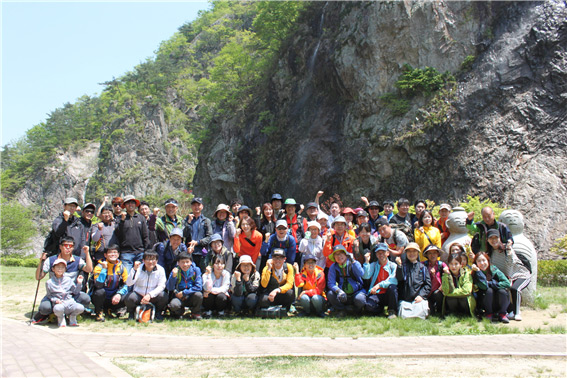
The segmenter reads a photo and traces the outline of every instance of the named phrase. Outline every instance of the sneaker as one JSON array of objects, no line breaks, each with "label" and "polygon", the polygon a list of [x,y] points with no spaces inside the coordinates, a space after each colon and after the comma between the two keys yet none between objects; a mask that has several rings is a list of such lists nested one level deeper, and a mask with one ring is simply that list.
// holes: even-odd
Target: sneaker
[{"label": "sneaker", "polygon": [[393,312],[389,313],[389,314],[387,318],[391,320],[392,319],[396,319],[397,317],[397,315]]},{"label": "sneaker", "polygon": [[513,311],[511,313],[510,311],[507,315],[508,319],[511,320],[515,320],[515,315]]},{"label": "sneaker", "polygon": [[220,318],[224,318],[226,315],[224,309],[223,311],[219,311],[218,313],[218,317]]},{"label": "sneaker", "polygon": [[154,318],[157,321],[162,321],[164,320],[164,316],[161,314],[156,314]]},{"label": "sneaker", "polygon": [[66,327],[66,321],[65,316],[60,317],[62,318],[58,318],[58,326],[61,327]]},{"label": "sneaker", "polygon": [[514,318],[515,321],[522,321],[522,318],[520,314],[516,314]]},{"label": "sneaker", "polygon": [[70,315],[69,318],[69,326],[75,327],[78,326],[77,320],[77,316],[75,315]]},{"label": "sneaker", "polygon": [[208,319],[212,317],[212,312],[210,309],[209,311],[205,311],[203,315],[203,318]]},{"label": "sneaker", "polygon": [[104,322],[105,320],[105,315],[103,311],[99,311],[101,312],[98,312],[95,318],[96,321],[99,322]]},{"label": "sneaker", "polygon": [[37,312],[33,317],[32,324],[36,324],[45,322],[49,319],[49,315],[43,315],[39,312]]},{"label": "sneaker", "polygon": [[125,316],[127,312],[127,308],[126,307],[123,307],[119,308],[116,312],[117,317],[120,317],[118,318]]},{"label": "sneaker", "polygon": [[508,324],[510,322],[506,314],[499,314],[499,321],[505,324]]},{"label": "sneaker", "polygon": [[129,312],[128,319],[129,320],[135,320],[135,313],[133,312]]},{"label": "sneaker", "polygon": [[201,315],[199,314],[192,314],[191,317],[193,320],[199,321],[203,319]]}]

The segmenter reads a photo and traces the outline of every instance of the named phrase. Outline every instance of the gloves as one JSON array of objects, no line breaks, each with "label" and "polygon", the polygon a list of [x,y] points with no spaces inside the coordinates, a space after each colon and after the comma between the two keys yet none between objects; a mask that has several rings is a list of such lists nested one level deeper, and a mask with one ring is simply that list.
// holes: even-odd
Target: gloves
[{"label": "gloves", "polygon": [[347,295],[344,291],[340,290],[339,290],[337,295],[337,299],[342,303],[346,303],[347,301]]}]

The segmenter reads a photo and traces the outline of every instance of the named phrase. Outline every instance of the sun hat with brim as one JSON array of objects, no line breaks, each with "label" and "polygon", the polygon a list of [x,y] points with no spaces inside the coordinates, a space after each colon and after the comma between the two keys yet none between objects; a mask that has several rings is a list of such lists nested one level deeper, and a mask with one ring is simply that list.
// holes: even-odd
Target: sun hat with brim
[{"label": "sun hat with brim", "polygon": [[321,226],[319,222],[315,221],[311,221],[307,223],[307,229],[311,228],[312,227],[316,227],[319,231],[321,230]]},{"label": "sun hat with brim", "polygon": [[287,221],[284,219],[279,219],[281,220],[277,220],[275,226],[276,229],[281,226],[283,226],[287,229],[288,228]]},{"label": "sun hat with brim", "polygon": [[380,210],[378,211],[381,212],[383,211],[383,207],[380,205],[378,201],[373,201],[375,200],[371,201],[370,201],[368,206],[364,209],[368,212],[369,212],[370,207],[376,207]]},{"label": "sun hat with brim", "polygon": [[[182,238],[183,238],[183,233],[182,229],[178,228],[174,228],[169,235],[169,237],[176,235]],[[215,235],[217,235],[216,233]]]},{"label": "sun hat with brim", "polygon": [[428,253],[432,251],[437,251],[440,256],[442,252],[440,248],[439,248],[435,245],[430,244],[425,248],[423,252],[423,256],[427,257]]},{"label": "sun hat with brim", "polygon": [[249,264],[252,266],[252,275],[255,271],[255,265],[252,260],[251,256],[247,255],[243,255],[239,257],[239,262],[235,269],[238,270],[238,269],[241,265],[242,264],[248,263]]},{"label": "sun hat with brim", "polygon": [[330,254],[328,258],[333,262],[337,262],[335,260],[335,254],[338,253],[345,253],[348,257],[348,252],[344,246],[340,244],[338,244],[333,248],[333,252]]},{"label": "sun hat with brim", "polygon": [[356,214],[356,213],[353,209],[349,207],[345,207],[342,212],[343,217],[346,214],[352,214],[354,217]]},{"label": "sun hat with brim", "polygon": [[342,216],[338,216],[337,219],[336,217],[332,223],[331,227],[335,227],[333,226],[337,223],[341,223],[341,222],[345,224],[345,225],[347,224],[346,219]]},{"label": "sun hat with brim", "polygon": [[418,244],[414,242],[412,242],[407,244],[404,250],[404,252],[406,252],[410,249],[416,250],[418,253],[422,251],[421,250]]},{"label": "sun hat with brim", "polygon": [[378,243],[374,246],[373,251],[375,253],[382,250],[384,251],[388,251],[388,245],[385,243]]},{"label": "sun hat with brim", "polygon": [[221,235],[219,234],[213,234],[210,239],[210,244],[211,246],[214,241],[219,241],[223,243],[224,245],[224,241]]},{"label": "sun hat with brim", "polygon": [[66,197],[64,201],[64,205],[71,204],[76,204],[78,206],[79,204],[77,199],[73,197]]},{"label": "sun hat with brim", "polygon": [[52,266],[53,268],[56,265],[61,263],[65,265],[66,267],[67,265],[67,261],[61,258],[56,259],[53,263]]},{"label": "sun hat with brim", "polygon": [[228,205],[224,204],[219,204],[213,215],[213,217],[217,218],[217,213],[220,211],[226,211],[228,215],[229,213],[230,215],[230,208]]},{"label": "sun hat with brim", "polygon": [[136,207],[139,207],[140,205],[140,201],[136,199],[133,195],[128,195],[124,197],[123,202],[121,205],[122,208],[124,208],[126,207],[126,203],[130,201],[134,201],[136,205]]},{"label": "sun hat with brim", "polygon": [[237,210],[237,215],[244,211],[247,211],[249,216],[251,217],[252,215],[252,211],[248,206],[244,205]]},{"label": "sun hat with brim", "polygon": [[317,216],[318,221],[320,219],[324,219],[328,220],[329,219],[327,214],[324,212],[320,211]]},{"label": "sun hat with brim", "polygon": [[289,205],[294,205],[296,209],[296,211],[297,213],[300,209],[301,208],[299,204],[297,203],[296,203],[295,199],[291,198],[289,198],[285,200],[284,204],[284,208]]}]

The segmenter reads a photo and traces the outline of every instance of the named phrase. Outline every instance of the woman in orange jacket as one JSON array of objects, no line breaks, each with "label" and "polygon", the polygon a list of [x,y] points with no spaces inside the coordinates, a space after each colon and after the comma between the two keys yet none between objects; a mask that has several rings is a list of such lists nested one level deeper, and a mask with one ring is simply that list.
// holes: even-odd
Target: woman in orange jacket
[{"label": "woman in orange jacket", "polygon": [[294,268],[296,273],[295,278],[295,286],[302,289],[297,298],[303,310],[299,316],[311,315],[312,311],[320,317],[324,316],[326,296],[325,291],[326,281],[324,271],[316,265],[317,259],[314,255],[310,254],[305,256],[304,266],[300,274],[298,263],[294,263]]},{"label": "woman in orange jacket", "polygon": [[245,255],[249,255],[252,259],[253,263],[258,267],[259,263],[258,258],[259,256],[263,238],[261,233],[256,230],[256,222],[250,217],[243,218],[235,236],[234,243],[234,250],[238,257]]}]

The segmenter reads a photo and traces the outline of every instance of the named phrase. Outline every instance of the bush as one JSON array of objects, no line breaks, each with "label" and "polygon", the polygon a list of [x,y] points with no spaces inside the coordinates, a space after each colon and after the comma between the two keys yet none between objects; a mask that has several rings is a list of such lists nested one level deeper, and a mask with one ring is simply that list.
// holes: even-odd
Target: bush
[{"label": "bush", "polygon": [[8,255],[0,258],[1,265],[6,266],[30,267],[34,268],[38,267],[39,259],[34,257],[28,256]]},{"label": "bush", "polygon": [[1,196],[0,203],[2,208],[0,222],[0,240],[2,252],[5,253],[11,251],[23,250],[27,249],[37,232],[33,219],[33,214],[31,210],[27,209],[22,205],[16,201],[8,201]]},{"label": "bush", "polygon": [[422,69],[418,68],[413,68],[410,64],[405,64],[403,68],[404,72],[399,78],[395,85],[405,95],[411,97],[420,94],[427,96],[440,89],[444,86],[447,81],[454,81],[454,79],[449,72],[442,74],[433,67],[426,67]]},{"label": "bush", "polygon": [[389,109],[394,116],[403,116],[409,111],[410,107],[409,101],[393,93],[387,93],[381,96],[380,95],[380,100],[384,103],[385,107]]},{"label": "bush", "polygon": [[567,260],[539,260],[538,263],[538,283],[542,285],[549,286],[567,286]]},{"label": "bush", "polygon": [[459,206],[463,207],[467,213],[474,212],[474,221],[478,222],[482,220],[481,210],[485,207],[491,207],[494,211],[497,221],[500,216],[500,214],[507,209],[497,202],[493,202],[488,199],[481,201],[478,196],[473,197],[469,195],[464,202],[459,203]]},{"label": "bush", "polygon": [[556,239],[554,245],[550,248],[550,252],[557,254],[561,256],[567,257],[567,235],[563,236],[563,237]]}]

